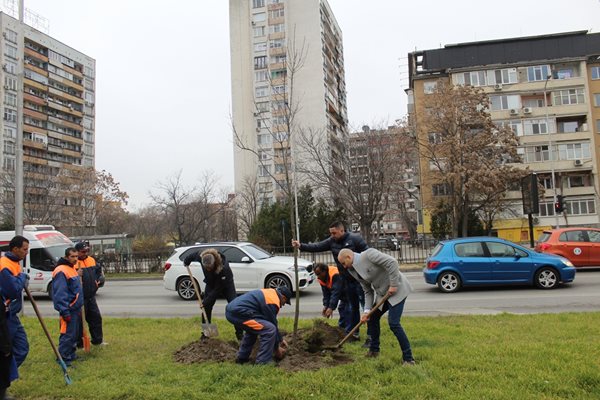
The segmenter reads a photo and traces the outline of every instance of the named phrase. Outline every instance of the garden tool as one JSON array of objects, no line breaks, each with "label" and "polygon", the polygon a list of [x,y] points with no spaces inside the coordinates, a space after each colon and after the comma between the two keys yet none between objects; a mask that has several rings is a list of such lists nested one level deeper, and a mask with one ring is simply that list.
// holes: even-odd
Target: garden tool
[{"label": "garden tool", "polygon": [[206,322],[201,324],[202,330],[202,334],[207,337],[217,337],[219,333],[218,334],[218,329],[216,324],[208,323],[208,318],[205,311],[202,301],[200,288],[192,274],[191,270],[189,265],[186,267],[190,278],[194,287],[196,293],[200,308],[202,316]]}]

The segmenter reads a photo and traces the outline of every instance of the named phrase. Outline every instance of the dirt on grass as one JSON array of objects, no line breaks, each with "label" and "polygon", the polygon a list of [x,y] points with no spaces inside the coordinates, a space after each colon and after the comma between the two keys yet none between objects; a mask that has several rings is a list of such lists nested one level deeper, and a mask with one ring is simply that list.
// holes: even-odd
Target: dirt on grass
[{"label": "dirt on grass", "polygon": [[[352,362],[353,358],[349,355],[344,353],[342,349],[333,349],[344,336],[344,330],[334,327],[321,320],[316,320],[312,328],[299,329],[296,336],[292,334],[283,334],[288,346],[285,357],[277,362],[277,366],[288,371],[314,370]],[[233,340],[228,342],[215,338],[208,338],[193,342],[183,347],[174,353],[174,361],[186,364],[208,362],[235,362],[239,344]],[[253,361],[258,347],[258,339],[250,360]]]}]

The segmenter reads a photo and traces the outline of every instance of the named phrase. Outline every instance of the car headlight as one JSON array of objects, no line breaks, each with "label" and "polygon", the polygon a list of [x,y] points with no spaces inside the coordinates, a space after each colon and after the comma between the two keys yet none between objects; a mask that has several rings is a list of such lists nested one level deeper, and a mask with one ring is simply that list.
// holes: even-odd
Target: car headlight
[{"label": "car headlight", "polygon": [[[304,272],[306,271],[306,267],[302,266],[298,266],[298,271],[300,272]],[[288,270],[293,271],[294,271],[294,266],[292,266],[288,268]]]},{"label": "car headlight", "polygon": [[567,259],[562,259],[563,264],[569,267],[574,267],[574,264],[570,261]]}]

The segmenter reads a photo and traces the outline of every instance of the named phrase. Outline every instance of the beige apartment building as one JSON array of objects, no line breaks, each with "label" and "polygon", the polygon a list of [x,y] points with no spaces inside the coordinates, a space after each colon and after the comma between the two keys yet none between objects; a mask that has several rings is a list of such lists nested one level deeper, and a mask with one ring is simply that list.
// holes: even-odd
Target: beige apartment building
[{"label": "beige apartment building", "polygon": [[[285,178],[286,163],[289,168],[299,132],[317,131],[326,138],[334,154],[340,155],[342,142],[347,135],[347,115],[342,34],[331,9],[326,0],[230,0],[231,81],[232,85],[232,117],[235,134],[249,151],[234,145],[235,187],[236,193],[240,192],[248,178],[256,179],[261,203],[269,203],[283,197],[284,193],[279,189]],[[307,161],[295,159],[296,164]],[[299,59],[302,67],[297,69]],[[303,181],[300,175],[297,180]]]},{"label": "beige apartment building", "polygon": [[[540,213],[535,216],[536,231],[555,226],[557,220],[554,209],[554,195],[563,195],[566,202],[566,213],[558,215],[559,226],[600,226],[598,194],[600,115],[600,35],[579,31],[574,32],[447,45],[443,48],[409,53],[410,87],[407,91],[409,98],[409,113],[416,119],[418,136],[426,139],[430,133],[419,128],[419,116],[423,111],[424,100],[441,79],[456,85],[470,85],[482,88],[490,96],[491,116],[496,125],[510,126],[519,138],[519,151],[524,165],[538,174],[539,181],[545,188],[545,195],[540,201]],[[494,223],[494,229],[498,236],[517,242],[528,240],[527,218],[523,215],[521,193],[517,190],[509,193],[507,208]],[[437,197],[442,198],[445,194],[428,181],[429,165],[423,158],[420,163],[423,203],[428,204]],[[429,217],[425,208],[425,231],[429,231]]]},{"label": "beige apartment building", "polygon": [[[0,160],[3,176],[13,175],[16,167],[17,130],[20,125],[23,135],[23,163],[25,186],[25,223],[47,223],[48,212],[49,196],[54,196],[53,206],[62,206],[53,217],[58,226],[74,213],[83,201],[81,195],[69,189],[69,180],[85,167],[95,167],[95,60],[90,57],[4,13],[0,13],[1,46],[0,59],[1,68],[0,73],[2,106]],[[10,197],[11,186],[5,182],[3,193],[5,199]],[[49,191],[49,182],[56,182],[59,176],[61,181]],[[23,71],[22,83],[20,87],[18,76],[19,71]],[[4,201],[5,208],[11,205]]]}]

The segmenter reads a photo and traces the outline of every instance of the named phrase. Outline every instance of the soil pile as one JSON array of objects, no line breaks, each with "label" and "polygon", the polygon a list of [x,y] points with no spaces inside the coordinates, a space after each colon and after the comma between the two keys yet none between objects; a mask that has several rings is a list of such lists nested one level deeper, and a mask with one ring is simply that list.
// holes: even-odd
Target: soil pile
[{"label": "soil pile", "polygon": [[[282,368],[288,371],[313,370],[348,363],[353,361],[352,357],[344,353],[342,349],[328,352],[327,348],[333,348],[344,336],[343,330],[332,326],[321,320],[317,320],[312,328],[299,329],[296,336],[289,334],[284,334],[284,338],[288,344],[288,349],[285,357],[277,363],[278,367]],[[227,342],[214,338],[209,338],[191,343],[174,352],[175,361],[188,364],[202,362],[234,362],[237,355],[238,345],[235,341]],[[254,359],[255,353],[258,347],[258,340],[251,358]]]}]

